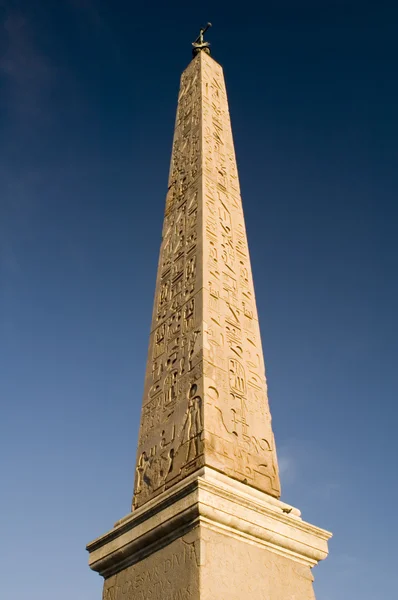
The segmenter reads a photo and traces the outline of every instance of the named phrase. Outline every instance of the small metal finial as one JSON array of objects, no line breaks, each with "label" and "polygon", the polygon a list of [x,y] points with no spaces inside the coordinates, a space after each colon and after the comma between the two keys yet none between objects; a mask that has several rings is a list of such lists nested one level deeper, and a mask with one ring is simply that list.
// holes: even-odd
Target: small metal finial
[{"label": "small metal finial", "polygon": [[207,31],[212,25],[209,21],[205,27],[200,29],[199,35],[196,39],[192,44],[193,48],[192,53],[195,57],[200,51],[204,51],[206,53],[210,55],[210,43],[204,40],[204,35]]}]

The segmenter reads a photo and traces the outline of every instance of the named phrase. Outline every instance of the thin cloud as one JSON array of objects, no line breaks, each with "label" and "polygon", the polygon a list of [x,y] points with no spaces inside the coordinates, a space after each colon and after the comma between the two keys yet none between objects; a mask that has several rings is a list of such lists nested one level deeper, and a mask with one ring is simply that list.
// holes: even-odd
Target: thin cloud
[{"label": "thin cloud", "polygon": [[18,116],[33,117],[43,116],[47,99],[55,71],[46,57],[41,54],[35,41],[34,33],[27,19],[21,12],[11,12],[7,12],[1,26],[4,50],[0,59],[0,76],[3,82],[8,108],[11,113]]},{"label": "thin cloud", "polygon": [[12,275],[16,275],[20,273],[20,264],[16,255],[15,250],[8,237],[6,233],[0,227],[0,271],[6,272]]},{"label": "thin cloud", "polygon": [[40,201],[34,194],[35,189],[42,176],[39,168],[34,166],[35,145],[31,143],[39,138],[37,131],[50,119],[50,92],[54,81],[55,71],[46,57],[41,53],[38,41],[38,32],[22,11],[5,8],[0,24],[0,34],[2,53],[0,57],[0,82],[5,118],[0,147],[0,286],[3,290],[7,284],[12,289],[15,279],[23,272],[22,247],[31,234],[31,221]]},{"label": "thin cloud", "polygon": [[2,165],[0,160],[0,335],[11,334],[15,325],[12,307],[20,294],[20,284],[25,275],[25,268],[28,255],[26,249],[30,244],[35,230],[34,223],[37,218],[37,212],[40,206],[40,198],[37,193],[37,187],[40,183],[41,173],[36,169],[13,170],[6,165]]},{"label": "thin cloud", "polygon": [[3,165],[0,165],[0,190],[1,194],[0,209],[0,268],[1,284],[6,276],[12,280],[22,272],[22,266],[20,258],[22,245],[31,237],[31,223],[38,207],[37,200],[33,199],[32,192],[40,181],[40,172],[32,169],[25,169],[23,173],[12,172]]},{"label": "thin cloud", "polygon": [[296,478],[297,472],[297,464],[294,457],[293,453],[290,452],[288,448],[282,447],[278,452],[278,463],[280,476],[283,484],[290,484],[294,482]]},{"label": "thin cloud", "polygon": [[123,54],[121,46],[121,38],[113,28],[112,21],[110,17],[111,9],[109,5],[101,5],[101,1],[95,0],[68,0],[70,6],[75,12],[78,17],[80,26],[86,35],[88,25],[94,34],[102,39],[102,44],[107,50],[107,59],[111,58],[116,63],[120,63]]},{"label": "thin cloud", "polygon": [[325,457],[322,457],[321,449],[316,446],[313,442],[294,439],[286,442],[278,448],[278,463],[282,486],[282,490],[292,488],[304,484],[307,489],[311,489],[312,497],[317,499],[326,501],[330,500],[338,494],[341,488],[341,484],[323,475],[327,474],[327,470],[323,468],[327,463]]},{"label": "thin cloud", "polygon": [[69,4],[75,9],[83,12],[86,16],[96,28],[101,29],[105,27],[105,22],[99,11],[96,0],[69,0]]}]

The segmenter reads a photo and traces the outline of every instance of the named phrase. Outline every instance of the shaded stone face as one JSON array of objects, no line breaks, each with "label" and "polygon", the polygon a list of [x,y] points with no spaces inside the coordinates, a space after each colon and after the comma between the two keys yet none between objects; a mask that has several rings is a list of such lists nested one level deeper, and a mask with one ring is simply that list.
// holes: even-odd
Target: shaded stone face
[{"label": "shaded stone face", "polygon": [[167,546],[136,564],[107,579],[104,585],[103,600],[185,600],[199,598],[199,540],[197,531],[176,540]]},{"label": "shaded stone face", "polygon": [[183,73],[181,79],[152,321],[137,456],[133,509],[137,508],[201,467],[210,466],[273,496],[280,497],[280,488],[274,438],[272,431],[260,334],[224,78],[222,68],[207,54],[200,52]]}]

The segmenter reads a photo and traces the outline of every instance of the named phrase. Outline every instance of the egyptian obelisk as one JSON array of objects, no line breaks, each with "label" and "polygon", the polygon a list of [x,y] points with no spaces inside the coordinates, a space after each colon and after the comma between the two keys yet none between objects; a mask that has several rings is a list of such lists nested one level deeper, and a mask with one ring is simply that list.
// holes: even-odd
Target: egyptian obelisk
[{"label": "egyptian obelisk", "polygon": [[311,568],[327,556],[327,542],[331,534],[302,520],[299,510],[279,500],[280,486],[276,453],[268,401],[262,348],[223,70],[210,55],[209,43],[203,40],[204,28],[193,45],[193,58],[181,78],[151,328],[137,454],[132,512],[116,523],[112,530],[88,545],[90,567],[105,578],[103,600],[303,600],[314,599]]}]

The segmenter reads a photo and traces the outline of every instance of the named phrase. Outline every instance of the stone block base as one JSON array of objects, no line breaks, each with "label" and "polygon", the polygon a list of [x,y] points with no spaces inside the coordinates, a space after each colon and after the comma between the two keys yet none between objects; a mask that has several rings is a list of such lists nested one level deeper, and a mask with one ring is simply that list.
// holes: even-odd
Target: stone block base
[{"label": "stone block base", "polygon": [[311,567],[327,556],[327,542],[331,534],[302,521],[298,510],[207,468],[205,468],[168,492],[116,523],[113,530],[88,545],[90,567],[105,577],[103,600],[250,600],[314,600]]}]

